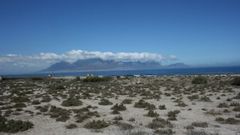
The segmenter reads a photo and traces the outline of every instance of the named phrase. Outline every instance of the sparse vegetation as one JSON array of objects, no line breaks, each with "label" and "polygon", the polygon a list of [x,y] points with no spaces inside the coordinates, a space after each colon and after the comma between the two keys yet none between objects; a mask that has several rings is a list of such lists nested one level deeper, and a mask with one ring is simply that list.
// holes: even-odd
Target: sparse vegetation
[{"label": "sparse vegetation", "polygon": [[158,117],[160,115],[158,113],[153,111],[154,110],[149,110],[147,114],[146,115],[146,116],[151,117]]},{"label": "sparse vegetation", "polygon": [[240,86],[240,77],[235,77],[232,81],[232,85]]},{"label": "sparse vegetation", "polygon": [[64,122],[68,120],[70,117],[70,112],[68,110],[61,108],[59,108],[55,106],[51,106],[49,114],[51,118],[56,118],[56,121],[60,121]]},{"label": "sparse vegetation", "polygon": [[208,123],[206,122],[194,122],[193,121],[192,126],[196,127],[207,128],[208,127]]},{"label": "sparse vegetation", "polygon": [[68,98],[68,99],[63,101],[62,104],[62,106],[67,106],[65,107],[72,106],[78,106],[82,105],[82,101],[79,100],[75,98]]},{"label": "sparse vegetation", "polygon": [[[143,76],[137,77],[130,76],[126,77],[113,77],[108,80],[91,79],[84,81],[84,77],[64,79],[63,78],[25,79],[17,79],[0,81],[0,116],[3,118],[0,123],[0,132],[4,132],[11,133],[24,131],[33,127],[25,123],[28,121],[17,122],[13,119],[29,118],[30,122],[35,117],[44,118],[45,117],[53,119],[65,125],[65,131],[74,132],[77,130],[68,130],[79,127],[80,132],[82,127],[92,129],[88,131],[100,131],[104,128],[110,126],[108,131],[111,135],[111,130],[119,130],[122,134],[133,135],[140,134],[144,135],[149,134],[164,134],[169,135],[182,133],[182,130],[187,130],[187,135],[216,135],[212,132],[215,127],[222,127],[228,131],[232,132],[237,131],[237,128],[240,123],[240,104],[238,99],[240,99],[239,86],[230,84],[235,77],[230,75],[224,76],[200,76],[206,79],[208,83],[202,83],[192,84],[193,80],[198,77],[188,76],[151,76],[147,77]],[[16,129],[11,128],[2,130],[11,119],[10,125],[18,124]],[[198,114],[202,121],[194,121]],[[202,128],[207,128],[206,133]],[[39,128],[37,124],[33,128]],[[37,122],[42,122],[39,118]],[[189,122],[191,122],[187,125],[183,125]],[[137,132],[138,128],[142,129]],[[111,124],[114,124],[113,129]],[[35,123],[35,119],[32,121]]]},{"label": "sparse vegetation", "polygon": [[172,128],[173,126],[170,122],[161,118],[156,118],[152,120],[153,121],[146,126],[150,128],[152,129],[165,128],[167,127],[168,128]]},{"label": "sparse vegetation", "polygon": [[2,116],[0,116],[0,132],[15,133],[25,131],[29,129],[33,128],[34,125],[32,125],[34,124],[28,121],[14,120],[8,120]]},{"label": "sparse vegetation", "polygon": [[124,99],[122,102],[122,104],[131,104],[132,103],[132,99]]},{"label": "sparse vegetation", "polygon": [[115,104],[111,109],[117,111],[125,111],[126,109],[126,108],[123,104],[117,105],[119,104]]},{"label": "sparse vegetation", "polygon": [[83,82],[102,82],[111,80],[111,78],[109,77],[100,77],[94,76],[90,76],[85,78],[84,77]]},{"label": "sparse vegetation", "polygon": [[181,113],[180,112],[179,110],[174,110],[176,111],[172,111],[168,112],[168,120],[174,120],[172,121],[177,120],[176,116],[177,118],[177,114]]},{"label": "sparse vegetation", "polygon": [[98,120],[96,121],[94,120],[90,122],[85,125],[84,127],[88,129],[100,129],[105,128],[109,126],[109,124],[103,120]]},{"label": "sparse vegetation", "polygon": [[192,84],[206,84],[207,82],[207,78],[202,76],[197,76],[199,77],[195,77],[192,81]]},{"label": "sparse vegetation", "polygon": [[68,124],[70,125],[66,125],[67,130],[68,129],[72,129],[77,128],[77,125],[75,124]]},{"label": "sparse vegetation", "polygon": [[164,105],[159,105],[159,109],[162,110],[166,110],[166,106]]},{"label": "sparse vegetation", "polygon": [[114,104],[107,99],[101,99],[101,101],[97,104],[102,105],[111,105]]}]

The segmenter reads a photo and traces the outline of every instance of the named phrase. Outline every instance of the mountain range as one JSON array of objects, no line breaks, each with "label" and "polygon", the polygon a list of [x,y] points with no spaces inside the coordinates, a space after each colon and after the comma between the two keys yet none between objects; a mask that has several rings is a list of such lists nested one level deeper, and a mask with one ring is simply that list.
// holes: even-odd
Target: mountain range
[{"label": "mountain range", "polygon": [[182,68],[189,67],[183,63],[177,63],[169,65],[163,65],[157,62],[152,62],[154,61],[148,62],[142,62],[138,61],[132,62],[125,62],[110,60],[105,60],[98,58],[93,58],[91,59],[80,59],[73,63],[65,62],[67,61],[62,61],[58,62],[43,70],[43,72],[52,72],[71,71],[85,71],[104,70],[125,70],[144,69],[151,69],[170,68]]}]

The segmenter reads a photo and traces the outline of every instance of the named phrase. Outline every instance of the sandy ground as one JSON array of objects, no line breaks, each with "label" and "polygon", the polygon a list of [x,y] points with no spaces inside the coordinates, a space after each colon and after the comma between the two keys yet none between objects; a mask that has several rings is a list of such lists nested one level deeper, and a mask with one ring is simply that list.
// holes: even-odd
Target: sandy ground
[{"label": "sandy ground", "polygon": [[[102,89],[108,89],[109,93],[113,93],[112,97],[108,97],[105,93],[91,94],[92,96],[88,99],[79,98],[84,103],[80,106],[66,107],[62,106],[61,104],[64,99],[59,96],[57,101],[51,94],[52,99],[50,102],[44,103],[43,102],[39,105],[32,105],[31,102],[27,102],[27,107],[23,108],[23,110],[28,110],[34,112],[33,115],[27,113],[23,111],[17,115],[11,114],[7,119],[12,119],[30,121],[34,124],[34,128],[22,132],[14,133],[18,135],[128,135],[140,132],[141,130],[145,134],[156,134],[153,129],[149,129],[147,126],[154,118],[145,116],[149,110],[134,107],[134,103],[144,98],[145,101],[155,105],[157,109],[153,110],[158,113],[160,118],[168,119],[167,115],[169,111],[180,110],[176,121],[170,121],[173,125],[172,130],[178,135],[187,135],[187,131],[186,127],[190,125],[194,122],[208,122],[208,127],[203,128],[199,127],[195,127],[194,130],[199,131],[203,131],[209,134],[230,135],[237,135],[240,131],[240,123],[234,124],[223,124],[215,121],[216,117],[230,118],[240,119],[235,117],[239,112],[232,111],[233,107],[227,108],[218,108],[217,106],[221,103],[225,103],[229,104],[233,102],[239,102],[239,99],[233,99],[240,92],[240,88],[226,84],[220,87],[221,81],[226,81],[231,79],[231,76],[221,77],[218,81],[214,82],[214,76],[207,77],[209,78],[208,86],[196,86],[191,83],[193,76],[180,77],[174,76],[168,77],[134,77],[119,79],[115,79],[112,81],[105,83],[91,83],[86,86],[83,84],[86,82],[75,82],[72,84],[73,77],[68,77],[65,81],[63,78],[63,85],[68,85],[65,91],[75,89],[91,89],[91,87]],[[50,118],[46,113],[41,113],[37,114],[39,111],[35,109],[35,106],[42,106],[44,105],[52,105],[69,110],[82,108],[89,105],[97,107],[96,109],[91,109],[100,113],[100,117],[92,117],[80,123],[76,123],[72,112],[70,119],[65,122],[56,121],[54,118]],[[113,122],[113,118],[120,115],[124,119],[120,121],[122,122],[131,124],[134,128],[133,129],[125,130],[120,129],[117,125],[112,124],[105,128],[96,131],[92,129],[83,128],[85,124],[92,120],[104,120],[108,122]],[[36,98],[34,95],[46,93],[47,86],[51,84],[49,83],[39,81],[34,81],[35,85],[33,89],[33,93],[30,98],[32,100],[37,99],[41,99],[41,97]],[[116,103],[120,104],[126,98],[133,100],[131,104],[125,104],[127,110],[121,112],[117,115],[111,114],[111,107]],[[13,80],[6,83],[12,86],[5,85],[6,81],[1,81],[2,96],[10,95],[8,91],[16,84],[24,84],[26,80]],[[156,91],[161,92],[160,99],[148,98],[141,95],[142,91]],[[195,94],[200,96],[207,95],[211,100],[211,102],[207,102],[196,100],[190,101],[187,96]],[[128,94],[124,95],[119,95],[113,92],[119,89],[125,89],[122,91],[130,91],[134,89],[137,94],[133,97]],[[101,98],[106,98],[114,104],[112,105],[100,105],[98,104]],[[187,105],[184,107],[176,106],[175,99],[179,99]],[[205,113],[211,110],[213,110],[220,113],[220,115],[215,116]],[[74,122],[78,128],[68,129],[65,126]],[[163,110],[158,109],[158,105],[165,105],[167,109]],[[8,135],[13,133],[6,133],[0,132],[1,135]],[[131,122],[128,119],[135,118],[135,121]],[[200,89],[196,92],[192,92],[193,89]],[[224,109],[228,109],[230,112],[224,112]],[[75,86],[75,83],[84,85]],[[184,91],[191,92],[185,95]],[[166,96],[165,93],[170,93],[170,96]],[[232,89],[229,92],[225,89]],[[201,90],[206,91],[201,94]],[[7,110],[2,110],[3,114]],[[227,99],[232,99],[231,101],[227,101]],[[10,102],[8,99],[4,102]],[[110,86],[112,82],[114,85]],[[217,89],[214,91],[210,89]],[[78,93],[81,95],[82,91]],[[155,82],[161,82],[156,84]],[[138,93],[141,88],[142,90]]]}]

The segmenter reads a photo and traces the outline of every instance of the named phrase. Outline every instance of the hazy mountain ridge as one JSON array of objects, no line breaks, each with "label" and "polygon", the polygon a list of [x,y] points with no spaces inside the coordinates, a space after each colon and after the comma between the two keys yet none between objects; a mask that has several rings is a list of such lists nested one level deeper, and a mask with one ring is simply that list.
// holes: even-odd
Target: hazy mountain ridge
[{"label": "hazy mountain ridge", "polygon": [[189,67],[183,63],[177,63],[165,66],[160,63],[151,61],[145,62],[136,61],[134,62],[126,62],[110,60],[105,60],[98,58],[94,58],[92,59],[85,59],[77,60],[76,62],[72,63],[71,63],[64,61],[59,62],[52,65],[46,69],[43,70],[43,72],[52,71],[78,71],[97,70],[114,70],[133,69],[148,69],[167,68],[180,68]]}]

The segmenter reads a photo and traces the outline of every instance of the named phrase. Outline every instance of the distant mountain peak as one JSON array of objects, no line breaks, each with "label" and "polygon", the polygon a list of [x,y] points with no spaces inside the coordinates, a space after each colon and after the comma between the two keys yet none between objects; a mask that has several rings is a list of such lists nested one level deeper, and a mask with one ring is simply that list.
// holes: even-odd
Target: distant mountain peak
[{"label": "distant mountain peak", "polygon": [[171,64],[166,67],[173,68],[184,68],[189,67],[189,66],[183,63],[173,63],[175,64]]},{"label": "distant mountain peak", "polygon": [[72,63],[67,62],[63,61],[58,62],[43,70],[45,72],[52,72],[71,71],[79,71],[98,70],[123,70],[132,69],[130,70],[139,69],[157,69],[167,67],[173,68],[174,67],[187,66],[183,63],[180,63],[172,64],[168,66],[162,66],[161,63],[156,62],[152,61],[140,62],[142,61],[129,62],[131,61],[126,62],[122,61],[106,60],[105,60],[98,58],[92,58],[88,59],[80,59]]}]

